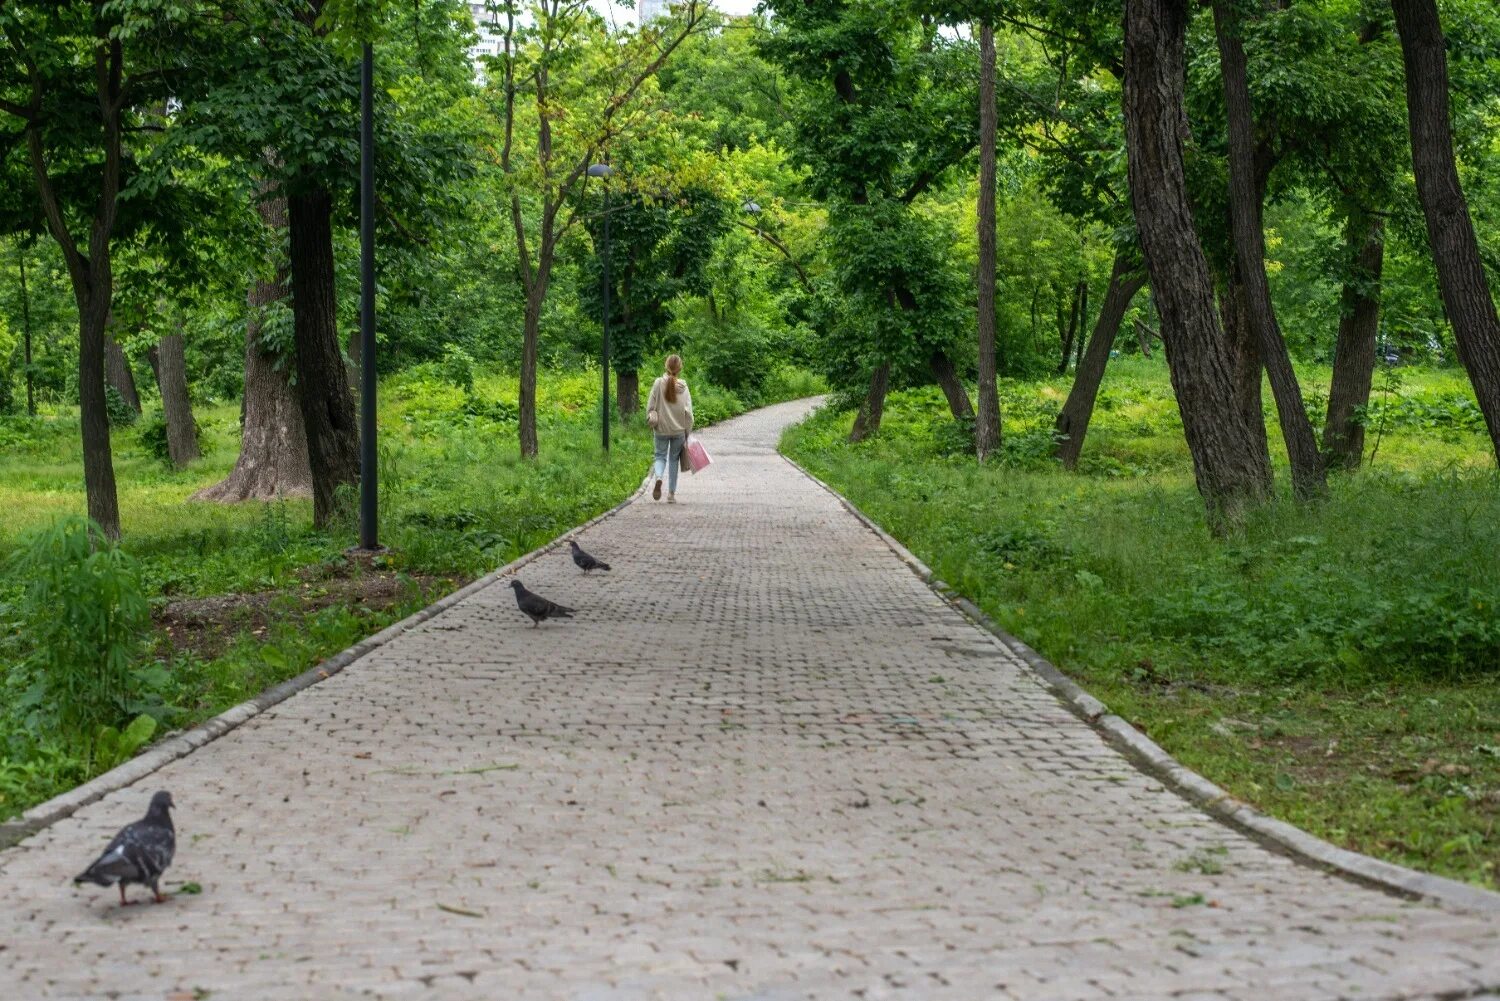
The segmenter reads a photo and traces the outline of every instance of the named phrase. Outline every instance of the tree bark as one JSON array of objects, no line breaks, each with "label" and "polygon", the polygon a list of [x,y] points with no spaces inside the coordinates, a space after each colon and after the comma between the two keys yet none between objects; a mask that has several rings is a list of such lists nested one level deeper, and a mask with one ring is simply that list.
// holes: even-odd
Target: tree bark
[{"label": "tree bark", "polygon": [[521,458],[535,458],[539,452],[536,425],[536,387],[540,317],[546,292],[546,283],[538,275],[527,296],[523,328],[523,345],[518,404],[518,433]]},{"label": "tree bark", "polygon": [[978,209],[978,270],[977,274],[978,322],[978,412],[976,416],[975,441],[977,458],[981,462],[1000,447],[1002,431],[997,385],[997,338],[995,308],[996,286],[996,167],[997,153],[996,56],[993,25],[986,21],[980,28],[980,159]]},{"label": "tree bark", "polygon": [[1263,501],[1270,493],[1271,469],[1258,455],[1242,413],[1234,405],[1231,357],[1215,309],[1210,273],[1189,208],[1183,154],[1188,129],[1184,105],[1186,0],[1127,0],[1125,11],[1124,110],[1129,180],[1135,218],[1161,317],[1164,344],[1198,486],[1215,532],[1237,522],[1247,508]]},{"label": "tree bark", "polygon": [[1244,22],[1220,0],[1213,5],[1217,41],[1220,54],[1229,133],[1229,195],[1233,242],[1240,273],[1245,284],[1247,313],[1271,384],[1291,468],[1294,494],[1304,500],[1327,495],[1325,466],[1271,298],[1265,263],[1262,185],[1257,180],[1255,123],[1248,85],[1247,57],[1239,34]]},{"label": "tree bark", "polygon": [[1447,315],[1453,329],[1459,357],[1468,373],[1497,457],[1500,462],[1500,322],[1484,271],[1470,214],[1457,171],[1452,142],[1445,43],[1435,0],[1391,0],[1403,54],[1414,174]]},{"label": "tree bark", "polygon": [[623,419],[639,411],[639,373],[632,368],[628,371],[616,369],[616,393],[618,412]]},{"label": "tree bark", "polygon": [[1323,443],[1330,464],[1338,468],[1353,469],[1360,465],[1364,447],[1364,425],[1356,419],[1356,411],[1368,406],[1375,364],[1381,300],[1380,285],[1384,253],[1384,223],[1380,217],[1357,211],[1350,214],[1345,231],[1345,242],[1351,270],[1343,285],[1340,323],[1337,334]]},{"label": "tree bark", "polygon": [[1099,389],[1119,327],[1132,299],[1145,284],[1145,273],[1134,266],[1124,254],[1116,256],[1102,306],[1084,353],[1078,364],[1073,385],[1055,424],[1058,439],[1054,453],[1066,469],[1076,469]]},{"label": "tree bark", "polygon": [[1133,328],[1142,356],[1148,359],[1152,358],[1150,346],[1152,338],[1155,332],[1139,319],[1134,319]]},{"label": "tree bark", "polygon": [[[1087,324],[1089,293],[1089,287],[1087,281],[1081,279],[1077,286],[1077,296],[1079,323]],[[1075,367],[1082,363],[1085,350],[1085,339],[1079,335],[1076,341],[1076,354]]]},{"label": "tree bark", "polygon": [[32,333],[29,308],[29,296],[27,284],[24,252],[18,240],[16,249],[18,259],[23,330],[23,345],[24,373],[28,416],[36,416],[32,346]]},{"label": "tree bark", "polygon": [[934,350],[929,357],[929,366],[937,382],[947,399],[953,418],[958,421],[965,422],[974,420],[974,412],[965,387],[950,357],[942,350]]},{"label": "tree bark", "polygon": [[[312,477],[300,406],[288,375],[295,366],[291,359],[281,360],[265,350],[259,340],[267,309],[288,296],[288,268],[282,263],[272,281],[253,280],[247,296],[248,312],[241,419],[242,429],[240,449],[236,464],[226,480],[195,493],[191,499],[229,503],[252,499],[263,500],[312,496]],[[287,226],[287,206],[285,197],[266,197],[257,205],[262,222],[274,230]]]},{"label": "tree bark", "polygon": [[1249,430],[1258,459],[1271,468],[1269,443],[1264,412],[1262,391],[1264,370],[1258,338],[1249,317],[1246,288],[1240,278],[1238,264],[1231,262],[1229,277],[1219,303],[1221,321],[1231,354],[1234,403]]},{"label": "tree bark", "polygon": [[889,385],[890,364],[882,364],[876,368],[872,374],[868,392],[857,413],[848,439],[849,443],[857,443],[878,432],[881,424],[884,404]]},{"label": "tree bark", "polygon": [[[111,336],[107,335],[105,346],[105,371],[108,384],[113,386],[124,402],[139,415],[142,409],[132,370],[120,344]],[[107,322],[107,326],[113,326],[112,318]]]},{"label": "tree bark", "polygon": [[326,527],[339,512],[339,488],[359,482],[358,433],[354,403],[338,339],[332,234],[332,200],[326,189],[313,186],[288,196],[294,331],[298,393],[312,474],[315,526]]},{"label": "tree bark", "polygon": [[183,334],[177,332],[161,338],[155,350],[157,377],[167,431],[169,455],[174,467],[180,469],[200,457],[187,383]]}]

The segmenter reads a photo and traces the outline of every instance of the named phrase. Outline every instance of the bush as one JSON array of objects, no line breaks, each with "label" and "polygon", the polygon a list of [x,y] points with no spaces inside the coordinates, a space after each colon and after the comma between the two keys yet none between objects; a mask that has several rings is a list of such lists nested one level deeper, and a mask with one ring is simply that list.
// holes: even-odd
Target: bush
[{"label": "bush", "polygon": [[[137,438],[144,451],[150,456],[166,464],[171,464],[166,418],[161,410],[152,410],[144,419],[137,430]],[[204,452],[204,435],[201,427],[195,419],[193,429],[200,453]]]},{"label": "bush", "polygon": [[141,694],[130,669],[149,621],[149,609],[134,562],[90,520],[74,515],[24,539],[14,567],[28,583],[17,611],[32,642],[23,670],[31,684],[30,701],[47,708],[67,738],[88,746],[90,755],[101,728],[119,723],[129,714]]},{"label": "bush", "polygon": [[106,385],[106,410],[109,424],[111,428],[120,428],[133,426],[141,415],[126,402],[117,389],[112,385]]}]

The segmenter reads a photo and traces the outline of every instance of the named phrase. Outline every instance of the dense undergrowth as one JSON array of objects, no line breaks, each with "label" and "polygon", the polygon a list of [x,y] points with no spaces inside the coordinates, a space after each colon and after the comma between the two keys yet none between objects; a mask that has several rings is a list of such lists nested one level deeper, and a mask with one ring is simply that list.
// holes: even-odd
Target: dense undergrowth
[{"label": "dense undergrowth", "polygon": [[[1064,382],[1005,385],[1006,446],[1001,462],[978,468],[936,389],[892,394],[880,436],[854,447],[844,442],[851,414],[828,408],[787,435],[785,450],[840,490],[1000,623],[1071,673],[1182,759],[1243,797],[1342,844],[1494,886],[1500,845],[1500,485],[1461,373],[1407,372],[1399,394],[1376,392],[1366,454],[1381,437],[1373,468],[1334,477],[1328,501],[1303,507],[1282,496],[1224,541],[1208,535],[1164,369],[1148,361],[1126,360],[1109,373],[1078,474],[1066,474],[1048,458],[1052,417],[1067,389]],[[1327,382],[1325,373],[1308,371],[1306,383]]]},{"label": "dense undergrowth", "polygon": [[[543,374],[539,387],[539,459],[521,461],[516,438],[516,378],[505,373],[478,371],[462,359],[414,367],[381,383],[381,540],[391,551],[368,567],[350,562],[343,553],[356,539],[352,523],[314,531],[308,500],[224,505],[188,501],[192,492],[227,475],[237,455],[238,407],[232,404],[198,408],[206,458],[177,473],[161,463],[147,425],[116,429],[114,443],[124,537],[111,563],[119,576],[106,591],[117,598],[134,588],[152,608],[154,626],[143,629],[103,628],[94,634],[95,657],[56,644],[58,627],[70,624],[63,585],[78,587],[77,600],[91,623],[112,614],[95,575],[79,571],[79,556],[33,559],[27,550],[84,508],[76,415],[0,421],[0,565],[0,746],[0,819],[65,790],[127,756],[153,736],[200,721],[280,681],[618,503],[643,480],[650,458],[649,432],[640,419],[614,424],[612,452],[599,451],[598,373]],[[703,427],[757,405],[819,392],[819,382],[796,370],[779,370],[752,400],[694,379],[695,418]],[[75,720],[57,696],[87,682],[89,671],[106,680],[108,706]],[[124,675],[98,674],[112,656],[129,662]],[[38,593],[50,566],[63,583]],[[201,605],[209,607],[209,627],[196,626]],[[129,724],[144,715],[150,719],[128,734]]]}]

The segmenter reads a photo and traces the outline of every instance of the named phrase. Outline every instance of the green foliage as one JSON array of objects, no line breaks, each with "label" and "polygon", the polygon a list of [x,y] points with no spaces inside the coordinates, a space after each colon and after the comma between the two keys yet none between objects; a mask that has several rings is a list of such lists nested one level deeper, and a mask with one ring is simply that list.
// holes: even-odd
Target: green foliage
[{"label": "green foliage", "polygon": [[157,720],[150,715],[142,714],[133,719],[123,730],[110,726],[102,726],[95,741],[94,766],[102,771],[108,770],[127,760],[149,743],[157,728]]},{"label": "green foliage", "polygon": [[[166,421],[164,413],[159,408],[152,410],[142,418],[136,433],[139,444],[146,454],[167,465],[171,464]],[[202,428],[195,419],[194,424],[194,435],[201,453],[205,446],[205,436]]]},{"label": "green foliage", "polygon": [[30,650],[23,670],[34,682],[24,698],[41,714],[54,717],[62,732],[77,740],[92,742],[99,728],[114,724],[144,693],[132,668],[150,619],[136,562],[88,520],[76,516],[64,519],[24,540],[13,568],[27,584],[17,614],[28,634]]},{"label": "green foliage", "polygon": [[140,413],[128,403],[113,385],[106,385],[106,411],[110,427],[115,429],[133,426],[140,419]]}]

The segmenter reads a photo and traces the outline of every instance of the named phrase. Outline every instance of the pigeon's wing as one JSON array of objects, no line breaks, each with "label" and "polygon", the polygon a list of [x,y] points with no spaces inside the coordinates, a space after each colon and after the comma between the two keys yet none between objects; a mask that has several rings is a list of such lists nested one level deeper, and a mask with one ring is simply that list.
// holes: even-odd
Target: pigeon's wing
[{"label": "pigeon's wing", "polygon": [[153,825],[140,825],[126,841],[126,853],[134,862],[140,874],[137,880],[153,886],[170,865],[175,853],[175,834],[170,828]]},{"label": "pigeon's wing", "polygon": [[527,592],[521,598],[522,602],[521,607],[527,614],[536,617],[545,618],[553,616],[566,617],[572,614],[572,610],[564,607],[533,593]]},{"label": "pigeon's wing", "polygon": [[575,545],[572,551],[572,558],[576,565],[584,569],[589,569],[593,560],[589,555]]},{"label": "pigeon's wing", "polygon": [[85,871],[75,878],[75,882],[92,882],[102,886],[109,886],[121,881],[139,881],[140,870],[129,848],[129,839],[135,825],[130,825],[120,831],[96,860]]}]

